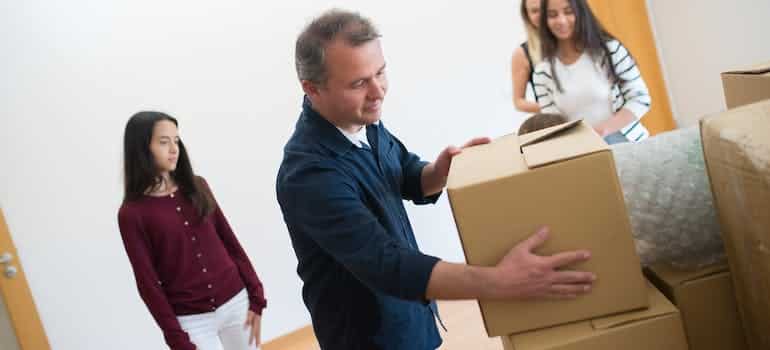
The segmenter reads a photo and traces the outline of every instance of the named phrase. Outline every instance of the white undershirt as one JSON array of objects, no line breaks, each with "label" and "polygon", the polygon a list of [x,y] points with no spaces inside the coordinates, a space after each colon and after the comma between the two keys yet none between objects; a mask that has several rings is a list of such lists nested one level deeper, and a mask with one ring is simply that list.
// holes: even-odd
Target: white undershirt
[{"label": "white undershirt", "polygon": [[565,65],[557,58],[554,63],[554,69],[564,91],[560,93],[558,90],[553,92],[555,105],[570,120],[584,119],[592,125],[600,123],[613,116],[612,107],[611,85],[605,71],[601,70],[593,61],[589,55],[584,51],[580,56],[577,61],[569,65]]},{"label": "white undershirt", "polygon": [[[364,144],[371,149],[371,146],[367,137],[366,130],[366,126],[362,126],[357,132],[353,133],[349,133],[341,128],[337,127],[338,130],[354,145],[359,148],[362,148]],[[378,126],[379,122],[378,121],[373,124]]]}]

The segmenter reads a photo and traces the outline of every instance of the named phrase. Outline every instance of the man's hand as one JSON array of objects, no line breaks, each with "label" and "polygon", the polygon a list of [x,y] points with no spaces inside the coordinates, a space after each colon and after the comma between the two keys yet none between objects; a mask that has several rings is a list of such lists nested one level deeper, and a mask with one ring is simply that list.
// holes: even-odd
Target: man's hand
[{"label": "man's hand", "polygon": [[426,196],[440,192],[446,184],[447,179],[451,163],[453,157],[462,152],[462,149],[473,146],[491,142],[490,137],[478,137],[466,142],[463,146],[459,148],[455,146],[448,146],[442,151],[434,162],[429,164],[423,168],[422,177],[422,182],[423,192]]},{"label": "man's hand", "polygon": [[494,267],[485,267],[451,263],[440,261],[435,265],[428,283],[426,294],[426,299],[471,299],[494,300],[557,299],[570,299],[589,292],[596,277],[593,273],[585,272],[562,270],[566,266],[589,259],[590,255],[587,251],[564,252],[550,256],[540,256],[532,253],[548,239],[548,229],[544,228],[511,249]]},{"label": "man's hand", "polygon": [[596,277],[594,273],[562,270],[562,268],[572,264],[588,260],[590,256],[589,251],[576,251],[564,252],[549,256],[541,256],[533,254],[533,250],[540,246],[547,240],[549,233],[548,228],[542,228],[536,233],[514,247],[509,252],[496,266],[493,273],[498,284],[496,290],[499,295],[493,295],[494,299],[571,299],[590,291]]}]

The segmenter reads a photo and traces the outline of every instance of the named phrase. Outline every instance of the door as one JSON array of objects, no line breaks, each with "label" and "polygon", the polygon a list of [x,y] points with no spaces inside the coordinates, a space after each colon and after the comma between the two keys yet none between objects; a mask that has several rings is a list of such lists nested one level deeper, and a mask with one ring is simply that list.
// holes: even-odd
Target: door
[{"label": "door", "polygon": [[5,350],[20,350],[16,336],[13,327],[11,323],[9,314],[3,299],[0,297],[0,349]]},{"label": "door", "polygon": [[0,350],[51,350],[45,334],[21,265],[16,250],[14,246],[1,207],[0,210]]},{"label": "door", "polygon": [[663,77],[656,44],[648,15],[646,0],[588,0],[592,10],[599,20],[611,34],[618,38],[628,49],[636,60],[652,98],[652,105],[650,111],[643,117],[642,122],[652,134],[670,130],[676,128],[670,105],[669,96]]}]

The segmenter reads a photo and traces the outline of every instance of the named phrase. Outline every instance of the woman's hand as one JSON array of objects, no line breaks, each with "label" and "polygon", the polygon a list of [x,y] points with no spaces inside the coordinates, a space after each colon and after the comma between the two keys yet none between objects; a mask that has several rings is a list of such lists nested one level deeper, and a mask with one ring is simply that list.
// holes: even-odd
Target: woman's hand
[{"label": "woman's hand", "polygon": [[249,329],[250,336],[249,337],[249,346],[254,342],[256,346],[259,346],[261,341],[260,337],[261,333],[261,316],[250,310],[248,312],[247,319],[244,325],[244,329]]},{"label": "woman's hand", "polygon": [[623,108],[617,112],[614,116],[594,126],[594,129],[602,138],[613,133],[618,131],[636,121],[638,119],[627,109]]},{"label": "woman's hand", "polygon": [[606,134],[604,126],[601,124],[594,126],[594,131],[602,138],[606,136],[608,134]]}]

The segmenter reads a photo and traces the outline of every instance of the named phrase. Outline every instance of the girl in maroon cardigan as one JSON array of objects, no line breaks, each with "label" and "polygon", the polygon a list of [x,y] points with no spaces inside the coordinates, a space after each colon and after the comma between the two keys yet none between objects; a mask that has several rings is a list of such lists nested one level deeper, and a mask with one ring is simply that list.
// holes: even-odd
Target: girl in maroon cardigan
[{"label": "girl in maroon cardigan", "polygon": [[131,117],[126,126],[124,140],[125,196],[117,217],[126,252],[133,269],[139,293],[164,335],[167,345],[174,350],[230,350],[253,349],[260,343],[261,313],[266,304],[261,283],[204,179],[194,175],[186,150],[178,135],[176,119],[159,112],[140,112]]}]

